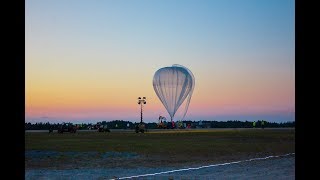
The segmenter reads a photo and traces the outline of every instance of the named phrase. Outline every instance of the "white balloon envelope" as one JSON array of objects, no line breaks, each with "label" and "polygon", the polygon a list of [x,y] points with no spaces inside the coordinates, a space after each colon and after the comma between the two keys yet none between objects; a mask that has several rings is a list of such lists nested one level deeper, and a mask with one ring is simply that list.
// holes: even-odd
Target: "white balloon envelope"
[{"label": "white balloon envelope", "polygon": [[186,98],[188,98],[186,103],[184,112],[181,121],[185,116],[188,109],[195,84],[195,79],[191,71],[187,68],[183,66],[174,64],[170,67],[165,67],[161,68],[155,72],[153,79],[153,86],[156,93],[158,97],[168,112],[170,116],[172,121],[175,114],[179,108]]}]

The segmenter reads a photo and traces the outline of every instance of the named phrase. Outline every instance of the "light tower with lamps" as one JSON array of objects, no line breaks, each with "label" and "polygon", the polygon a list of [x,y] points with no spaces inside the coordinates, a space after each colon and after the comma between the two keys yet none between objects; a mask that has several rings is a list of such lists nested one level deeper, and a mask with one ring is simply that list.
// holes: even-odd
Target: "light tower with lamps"
[{"label": "light tower with lamps", "polygon": [[138,97],[138,104],[142,105],[141,106],[141,122],[140,123],[144,122],[143,121],[143,109],[142,111],[143,104],[146,104],[146,97],[140,98],[142,97]]},{"label": "light tower with lamps", "polygon": [[138,104],[140,104],[141,108],[141,120],[139,124],[139,125],[136,126],[136,133],[140,133],[138,132],[144,133],[145,129],[145,126],[143,122],[143,109],[142,111],[143,104],[146,104],[146,97],[138,97]]}]

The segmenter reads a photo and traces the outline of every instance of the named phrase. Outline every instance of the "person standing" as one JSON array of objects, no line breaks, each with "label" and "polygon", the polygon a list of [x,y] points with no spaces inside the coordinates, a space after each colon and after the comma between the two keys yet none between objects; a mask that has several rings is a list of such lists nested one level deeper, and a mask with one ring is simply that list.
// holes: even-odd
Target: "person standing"
[{"label": "person standing", "polygon": [[253,128],[255,128],[256,124],[255,120],[254,122],[253,120]]}]

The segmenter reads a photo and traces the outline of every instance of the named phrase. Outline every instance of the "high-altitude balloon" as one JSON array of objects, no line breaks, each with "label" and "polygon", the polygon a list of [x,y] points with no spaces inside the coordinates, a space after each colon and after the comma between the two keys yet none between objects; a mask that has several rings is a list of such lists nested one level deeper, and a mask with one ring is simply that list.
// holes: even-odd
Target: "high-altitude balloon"
[{"label": "high-altitude balloon", "polygon": [[155,92],[162,103],[168,112],[172,120],[175,114],[183,102],[188,97],[181,121],[185,117],[191,98],[195,84],[195,80],[193,75],[191,71],[187,68],[183,66],[179,65],[173,65],[170,67],[165,67],[161,68],[155,72],[153,79],[153,85]]}]

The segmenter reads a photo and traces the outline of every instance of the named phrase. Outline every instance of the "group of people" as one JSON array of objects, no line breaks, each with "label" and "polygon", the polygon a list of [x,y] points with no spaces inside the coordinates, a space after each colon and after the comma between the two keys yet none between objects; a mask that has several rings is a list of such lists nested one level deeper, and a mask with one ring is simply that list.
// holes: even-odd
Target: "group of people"
[{"label": "group of people", "polygon": [[[261,128],[264,129],[265,125],[265,121],[263,119],[261,122]],[[257,127],[256,126],[256,122],[254,120],[253,122],[253,128]]]}]

